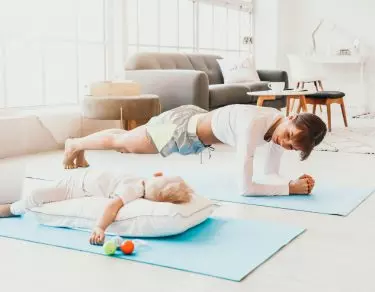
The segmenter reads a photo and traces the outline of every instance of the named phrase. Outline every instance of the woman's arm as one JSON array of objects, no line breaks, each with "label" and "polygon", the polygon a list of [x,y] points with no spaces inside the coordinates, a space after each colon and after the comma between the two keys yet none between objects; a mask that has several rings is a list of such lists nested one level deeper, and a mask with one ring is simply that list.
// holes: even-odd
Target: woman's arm
[{"label": "woman's arm", "polygon": [[99,219],[96,224],[90,237],[90,244],[96,244],[94,245],[103,244],[105,237],[105,231],[111,223],[113,223],[119,211],[122,207],[124,205],[123,200],[119,197],[117,197],[109,203],[105,209],[105,210],[103,214]]},{"label": "woman's arm", "polygon": [[238,161],[241,179],[240,184],[240,191],[241,195],[254,196],[270,196],[296,194],[310,194],[315,182],[311,176],[304,175],[295,180],[291,181],[283,178],[278,175],[283,149],[279,149],[277,145],[272,145],[266,161],[265,174],[276,174],[277,178],[278,184],[269,184],[267,183],[261,184],[253,182],[253,171],[254,155],[258,139],[263,139],[262,125],[257,125],[255,120],[243,134],[239,136],[237,148]]},{"label": "woman's arm", "polygon": [[284,152],[284,149],[280,146],[271,142],[269,142],[269,146],[267,150],[267,154],[264,167],[264,173],[265,175],[274,174],[279,175],[281,158]]},{"label": "woman's arm", "polygon": [[[281,158],[284,150],[281,146],[277,145],[272,142],[269,146],[265,164],[265,172],[264,170],[265,175],[276,175],[279,180],[285,180],[279,174]],[[289,194],[307,194],[311,193],[311,192],[314,187],[315,181],[310,175],[304,174],[295,180],[291,180],[289,183]]]},{"label": "woman's arm", "polygon": [[253,182],[254,155],[259,139],[263,139],[264,133],[264,128],[263,121],[253,121],[248,128],[247,128],[238,136],[237,147],[237,166],[240,178],[239,182],[240,186],[240,194],[250,196],[262,196],[285,195],[289,195],[289,181],[285,180],[278,184],[261,184]]}]

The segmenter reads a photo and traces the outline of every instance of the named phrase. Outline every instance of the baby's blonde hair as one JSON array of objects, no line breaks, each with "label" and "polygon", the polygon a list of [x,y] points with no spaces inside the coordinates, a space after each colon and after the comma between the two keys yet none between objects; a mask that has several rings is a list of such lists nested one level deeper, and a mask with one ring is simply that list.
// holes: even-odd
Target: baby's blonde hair
[{"label": "baby's blonde hair", "polygon": [[179,181],[181,182],[175,182],[167,183],[159,192],[155,193],[154,192],[146,193],[145,198],[153,201],[164,202],[168,202],[176,204],[180,204],[187,203],[191,201],[193,191],[192,190],[184,181]]}]

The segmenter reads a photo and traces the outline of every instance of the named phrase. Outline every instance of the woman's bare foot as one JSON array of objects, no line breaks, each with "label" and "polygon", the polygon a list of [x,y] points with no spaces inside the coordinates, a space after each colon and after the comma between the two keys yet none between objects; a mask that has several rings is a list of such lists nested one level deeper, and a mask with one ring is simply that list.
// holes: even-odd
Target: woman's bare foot
[{"label": "woman's bare foot", "polygon": [[73,139],[67,139],[65,143],[65,149],[63,163],[65,169],[72,169],[77,168],[75,161],[80,151],[77,150],[74,144],[74,143]]},{"label": "woman's bare foot", "polygon": [[4,205],[0,205],[0,218],[12,217],[15,216],[11,213],[10,208],[10,204],[6,204]]},{"label": "woman's bare foot", "polygon": [[89,163],[87,161],[85,157],[85,152],[83,150],[78,153],[75,161],[75,165],[76,167],[80,167],[84,168],[89,167]]}]

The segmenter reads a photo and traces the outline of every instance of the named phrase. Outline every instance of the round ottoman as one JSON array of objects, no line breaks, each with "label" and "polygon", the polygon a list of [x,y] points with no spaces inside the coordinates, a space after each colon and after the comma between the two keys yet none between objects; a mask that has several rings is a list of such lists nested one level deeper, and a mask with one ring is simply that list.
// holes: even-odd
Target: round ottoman
[{"label": "round ottoman", "polygon": [[159,98],[157,95],[147,94],[136,96],[85,96],[82,105],[83,116],[88,119],[109,120],[121,120],[123,129],[129,130],[146,123],[152,117],[160,114],[161,108]]}]

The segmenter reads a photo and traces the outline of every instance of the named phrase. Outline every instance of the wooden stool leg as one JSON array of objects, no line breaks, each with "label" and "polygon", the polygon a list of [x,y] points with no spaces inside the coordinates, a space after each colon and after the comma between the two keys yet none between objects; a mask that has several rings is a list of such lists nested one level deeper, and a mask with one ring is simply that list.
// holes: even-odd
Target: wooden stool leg
[{"label": "wooden stool leg", "polygon": [[123,130],[127,130],[128,131],[133,129],[141,125],[142,123],[140,125],[139,121],[133,120],[124,120],[124,118],[121,122],[122,128]]},{"label": "wooden stool leg", "polygon": [[[314,85],[317,91],[323,91],[322,83],[321,80],[316,80],[318,81],[314,81]],[[323,112],[322,107],[322,105],[319,105],[320,111],[321,112]]]},{"label": "wooden stool leg", "polygon": [[138,121],[134,120],[129,120],[128,123],[128,130],[131,130],[137,127],[138,125]]},{"label": "wooden stool leg", "polygon": [[[301,110],[301,107],[300,109],[301,105],[301,101],[302,100],[298,99],[299,106],[299,110],[298,114]],[[306,82],[301,82],[301,89],[304,89],[305,83]]]},{"label": "wooden stool leg", "polygon": [[257,106],[263,106],[264,98],[261,96],[259,96],[257,100]]},{"label": "wooden stool leg", "polygon": [[[319,80],[317,82],[319,86],[320,90],[320,91],[324,91],[322,84],[322,82],[323,81]],[[319,105],[320,109],[320,112],[323,112],[322,105]]]},{"label": "wooden stool leg", "polygon": [[298,115],[301,111],[302,107],[301,103],[299,103],[297,111]]},{"label": "wooden stool leg", "polygon": [[123,130],[129,130],[129,125],[128,120],[126,120],[122,119],[121,121],[121,125]]},{"label": "wooden stool leg", "polygon": [[[293,98],[292,97],[291,106],[289,112],[292,112],[294,108],[295,103],[295,99]],[[297,82],[296,89],[299,89],[301,83],[299,82]]]},{"label": "wooden stool leg", "polygon": [[340,105],[341,109],[344,122],[345,127],[349,127],[348,126],[347,120],[345,107],[343,97],[340,101]]},{"label": "wooden stool leg", "polygon": [[292,98],[289,112],[292,112],[294,108],[295,103],[295,99],[293,98]]},{"label": "wooden stool leg", "polygon": [[313,114],[316,114],[316,105],[314,102],[313,107]]},{"label": "wooden stool leg", "polygon": [[327,110],[328,126],[328,131],[331,132],[331,105],[329,101],[326,101]]},{"label": "wooden stool leg", "polygon": [[290,108],[290,98],[288,95],[286,98],[286,116],[289,116]]},{"label": "wooden stool leg", "polygon": [[308,110],[305,96],[301,95],[300,97],[299,95],[299,100],[300,106],[304,112],[308,112]]},{"label": "wooden stool leg", "polygon": [[126,120],[124,120],[123,115],[123,109],[121,106],[120,111],[120,120],[121,126],[123,130],[129,130],[128,121]]}]

